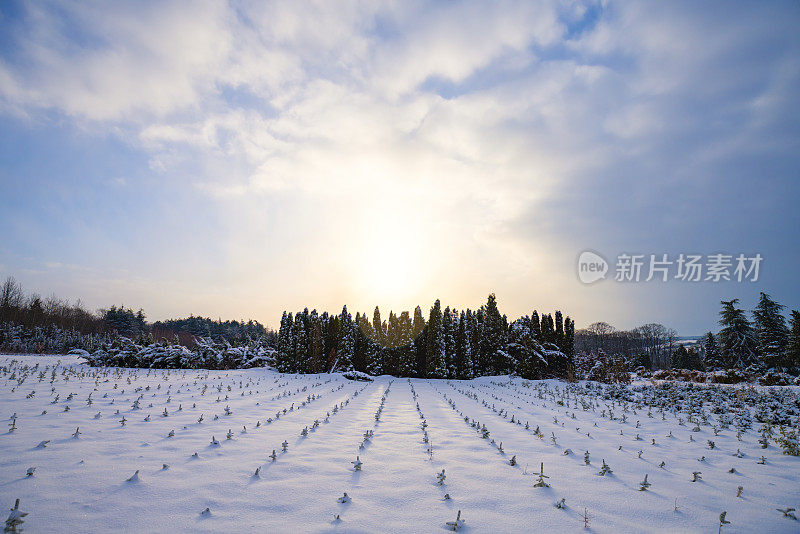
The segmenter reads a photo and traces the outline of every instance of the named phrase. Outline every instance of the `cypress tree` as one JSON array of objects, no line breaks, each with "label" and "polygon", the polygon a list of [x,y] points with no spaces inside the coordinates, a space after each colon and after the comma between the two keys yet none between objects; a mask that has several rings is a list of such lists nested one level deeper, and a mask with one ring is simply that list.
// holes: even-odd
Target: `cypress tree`
[{"label": "cypress tree", "polygon": [[484,323],[482,331],[480,350],[482,359],[486,363],[489,374],[496,374],[506,372],[506,363],[504,355],[502,351],[505,347],[504,335],[502,318],[498,309],[495,294],[490,294],[487,299],[487,303],[484,308]]},{"label": "cypress tree", "polygon": [[759,353],[763,362],[768,369],[785,365],[784,359],[789,333],[782,311],[785,307],[772,300],[768,294],[761,292],[759,302],[753,313],[755,331]]},{"label": "cypress tree", "polygon": [[724,362],[721,357],[715,336],[712,332],[708,332],[704,338],[703,347],[704,356],[703,363],[707,370],[720,370],[725,368]]},{"label": "cypress tree", "polygon": [[484,323],[484,308],[482,305],[474,314],[474,319],[472,333],[472,347],[473,351],[475,372],[476,376],[482,376],[486,374],[489,367],[488,362],[484,359],[482,351],[482,342]]},{"label": "cypress tree", "polygon": [[415,339],[421,334],[425,326],[425,321],[422,312],[421,307],[417,306],[414,311],[414,315],[412,327],[412,337]]},{"label": "cypress tree", "polygon": [[353,362],[355,343],[355,334],[353,322],[351,315],[349,314],[345,305],[339,317],[338,326],[338,339],[336,355],[338,361],[337,366],[337,370],[345,372],[353,369]]},{"label": "cypress tree", "polygon": [[532,335],[537,341],[542,342],[543,340],[542,336],[542,332],[540,320],[538,312],[534,310],[531,316],[530,322],[531,324],[531,331]]},{"label": "cypress tree", "polygon": [[735,307],[739,299],[734,299],[730,301],[720,301],[723,307],[720,313],[721,318],[719,322],[722,327],[719,334],[722,359],[727,368],[733,367],[742,368],[757,362],[757,348],[756,341],[752,326],[742,309]]},{"label": "cypress tree", "polygon": [[323,365],[324,345],[322,324],[316,310],[313,310],[309,317],[309,322],[310,326],[309,333],[309,359],[307,368],[307,372],[312,373],[319,373],[322,369]]},{"label": "cypress tree", "polygon": [[575,334],[574,321],[569,316],[565,320],[565,330],[563,351],[567,360],[567,371],[569,379],[574,377],[574,356],[575,352],[574,348]]},{"label": "cypress tree", "polygon": [[567,352],[564,350],[565,340],[565,335],[564,330],[563,319],[561,311],[556,310],[555,315],[555,342],[556,344],[562,352]]},{"label": "cypress tree", "polygon": [[398,327],[400,344],[397,349],[398,355],[397,371],[400,376],[414,376],[416,373],[415,364],[416,360],[413,342],[413,330],[411,317],[407,311],[403,311],[398,319]]},{"label": "cypress tree", "polygon": [[447,372],[445,358],[443,332],[443,320],[440,301],[437,299],[431,309],[428,324],[427,323],[428,333],[426,342],[427,377],[432,378],[445,378]]},{"label": "cypress tree", "polygon": [[304,317],[304,313],[298,313],[295,317],[292,333],[293,337],[293,347],[292,356],[290,362],[290,372],[303,372],[308,356],[308,350],[309,344]]},{"label": "cypress tree", "polygon": [[382,323],[380,311],[377,305],[374,310],[373,317],[372,326],[374,334],[374,338],[377,343],[382,346],[386,346],[386,334],[383,323]]},{"label": "cypress tree", "polygon": [[796,371],[800,370],[800,312],[792,309],[790,319],[790,333],[788,338],[786,356],[787,365],[791,366]]},{"label": "cypress tree", "polygon": [[445,357],[446,378],[456,378],[457,373],[456,368],[456,345],[457,323],[454,317],[454,311],[452,313],[448,305],[445,310],[443,316],[443,346]]},{"label": "cypress tree", "polygon": [[294,345],[292,333],[293,327],[293,321],[292,314],[285,311],[284,310],[279,331],[278,346],[278,353],[276,356],[276,366],[279,372],[291,372],[293,354],[294,350]]},{"label": "cypress tree", "polygon": [[686,348],[682,345],[673,352],[671,365],[673,369],[689,369],[688,358],[688,354]]}]

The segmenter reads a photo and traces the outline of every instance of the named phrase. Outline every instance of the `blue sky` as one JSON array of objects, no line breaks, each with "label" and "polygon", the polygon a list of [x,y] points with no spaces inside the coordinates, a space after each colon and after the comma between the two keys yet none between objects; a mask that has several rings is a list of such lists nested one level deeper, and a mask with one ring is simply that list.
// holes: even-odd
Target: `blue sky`
[{"label": "blue sky", "polygon": [[[603,319],[623,329],[658,321],[690,336],[715,328],[719,300],[737,297],[749,308],[763,290],[794,309],[799,306],[800,227],[800,8],[796,2],[739,3],[495,2],[210,2],[143,3],[3,2],[0,9],[0,276],[13,275],[29,290],[81,300],[92,309],[117,303],[144,309],[151,319],[193,314],[258,319],[274,327],[283,309],[371,310],[426,308],[436,297],[457,308],[478,307],[492,290],[509,316],[560,308],[581,326]],[[613,261],[618,254],[760,254],[764,257],[758,282],[579,283],[575,270],[576,257],[589,248]]]}]

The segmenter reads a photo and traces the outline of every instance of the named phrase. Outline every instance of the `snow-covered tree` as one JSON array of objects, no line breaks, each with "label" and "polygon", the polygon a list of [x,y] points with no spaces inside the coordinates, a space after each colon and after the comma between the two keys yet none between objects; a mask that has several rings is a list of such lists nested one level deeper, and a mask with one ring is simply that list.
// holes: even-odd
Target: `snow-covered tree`
[{"label": "snow-covered tree", "polygon": [[787,343],[786,358],[787,364],[796,371],[800,368],[800,313],[796,310],[792,310],[790,320],[790,331]]},{"label": "snow-covered tree", "polygon": [[505,347],[505,334],[504,330],[503,319],[498,309],[495,294],[490,294],[483,309],[484,313],[483,327],[481,332],[480,349],[481,357],[487,366],[487,370],[489,374],[496,374],[508,372],[508,362],[504,351]]},{"label": "snow-covered tree", "polygon": [[712,332],[708,332],[704,338],[703,345],[704,356],[703,361],[704,365],[707,370],[719,370],[725,368],[725,363],[723,360],[717,344],[715,336]]},{"label": "snow-covered tree", "polygon": [[342,372],[353,370],[353,361],[355,345],[355,325],[345,305],[339,317],[339,324],[338,341],[336,354],[338,359],[337,370]]},{"label": "snow-covered tree", "polygon": [[767,368],[783,366],[785,362],[784,358],[788,340],[789,332],[782,311],[784,307],[773,300],[768,294],[761,292],[759,302],[753,313],[753,321],[759,353],[764,364]]},{"label": "snow-covered tree", "polygon": [[431,309],[427,326],[426,353],[426,365],[427,369],[426,376],[430,378],[445,378],[447,374],[445,355],[443,324],[443,318],[440,301],[437,299]]},{"label": "snow-covered tree", "polygon": [[720,301],[723,307],[720,313],[721,318],[719,322],[722,328],[719,333],[721,357],[726,368],[736,367],[743,368],[757,362],[757,347],[755,334],[752,327],[743,310],[736,307],[738,299],[727,301]]},{"label": "snow-covered tree", "polygon": [[445,358],[446,378],[456,378],[457,374],[456,363],[456,338],[458,325],[457,324],[457,319],[454,315],[448,305],[443,314],[442,330],[443,348]]}]

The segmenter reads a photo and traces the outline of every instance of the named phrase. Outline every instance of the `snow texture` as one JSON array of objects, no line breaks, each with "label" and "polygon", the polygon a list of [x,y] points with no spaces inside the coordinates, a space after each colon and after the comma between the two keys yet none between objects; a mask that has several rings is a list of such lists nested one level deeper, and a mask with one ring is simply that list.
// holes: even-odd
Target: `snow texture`
[{"label": "snow texture", "polygon": [[[6,425],[0,435],[0,504],[10,511],[18,497],[28,532],[445,532],[456,527],[461,532],[583,532],[586,512],[590,532],[717,532],[724,511],[722,532],[798,532],[800,524],[780,511],[800,505],[800,458],[783,454],[774,437],[763,449],[757,422],[737,439],[736,421],[746,428],[760,396],[730,385],[730,395],[703,388],[666,390],[647,383],[614,387],[487,376],[470,381],[403,379],[381,376],[370,382],[345,379],[341,374],[288,375],[261,368],[224,371],[90,368],[73,356],[0,356],[0,417]],[[796,401],[798,388],[788,387],[780,405],[759,407],[764,412]],[[548,486],[534,488],[541,471]],[[604,461],[613,472],[598,475]],[[783,414],[793,425],[797,416]],[[639,491],[645,477],[650,486]],[[692,483],[693,471],[703,473]]]}]

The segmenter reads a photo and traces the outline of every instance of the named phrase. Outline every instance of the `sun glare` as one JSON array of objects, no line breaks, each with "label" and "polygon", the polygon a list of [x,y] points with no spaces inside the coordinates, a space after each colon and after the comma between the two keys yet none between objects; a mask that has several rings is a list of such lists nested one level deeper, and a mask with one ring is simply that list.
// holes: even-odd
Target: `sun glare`
[{"label": "sun glare", "polygon": [[374,216],[369,220],[381,222],[377,227],[361,226],[366,229],[357,243],[358,249],[353,256],[355,263],[351,271],[354,277],[353,283],[367,302],[382,303],[395,306],[407,302],[424,284],[424,271],[422,267],[426,256],[430,253],[422,224],[404,213],[395,205],[377,214],[372,210]]}]

